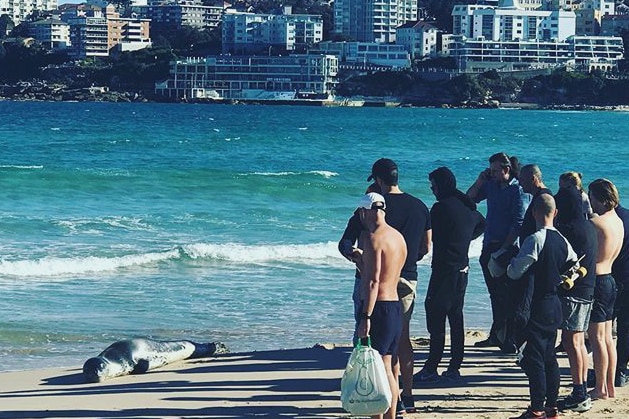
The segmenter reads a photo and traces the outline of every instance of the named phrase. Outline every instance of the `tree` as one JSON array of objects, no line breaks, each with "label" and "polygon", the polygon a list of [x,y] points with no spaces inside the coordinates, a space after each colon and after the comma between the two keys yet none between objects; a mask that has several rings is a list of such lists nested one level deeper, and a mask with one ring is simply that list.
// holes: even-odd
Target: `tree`
[{"label": "tree", "polygon": [[45,51],[40,47],[36,45],[32,46],[28,46],[21,42],[9,44],[4,45],[6,52],[0,63],[0,79],[9,82],[13,82],[35,78],[39,77],[40,73],[40,68],[45,64]]}]

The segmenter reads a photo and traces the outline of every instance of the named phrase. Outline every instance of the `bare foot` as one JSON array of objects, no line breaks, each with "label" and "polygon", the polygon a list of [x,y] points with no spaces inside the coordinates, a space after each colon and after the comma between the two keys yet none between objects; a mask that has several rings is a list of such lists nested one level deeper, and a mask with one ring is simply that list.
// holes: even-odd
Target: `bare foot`
[{"label": "bare foot", "polygon": [[594,390],[593,390],[588,393],[593,401],[596,400],[604,400],[608,398],[608,395],[603,393],[598,392]]}]

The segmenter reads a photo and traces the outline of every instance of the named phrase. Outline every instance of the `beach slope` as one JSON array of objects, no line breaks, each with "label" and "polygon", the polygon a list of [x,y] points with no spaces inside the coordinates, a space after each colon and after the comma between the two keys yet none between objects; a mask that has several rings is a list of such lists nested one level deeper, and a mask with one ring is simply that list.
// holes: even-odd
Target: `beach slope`
[{"label": "beach slope", "polygon": [[[94,384],[85,384],[80,368],[38,370],[0,373],[0,418],[244,418],[248,417],[291,418],[327,418],[350,417],[340,407],[340,379],[351,348],[327,345],[305,349],[283,350],[221,355],[207,359],[183,361],[140,375],[125,376]],[[490,349],[471,347],[469,339],[463,371],[464,381],[460,383],[443,383],[414,389],[418,412],[404,416],[410,418],[506,418],[522,412],[528,404],[527,381],[521,369],[515,364],[513,356],[502,355]],[[592,410],[586,414],[566,412],[562,418],[625,418],[629,413],[629,387],[617,389],[618,397],[612,400],[596,401]],[[563,354],[560,358],[562,377],[561,395],[570,393],[567,360]],[[416,349],[416,366],[421,367],[427,351],[424,346]]]}]

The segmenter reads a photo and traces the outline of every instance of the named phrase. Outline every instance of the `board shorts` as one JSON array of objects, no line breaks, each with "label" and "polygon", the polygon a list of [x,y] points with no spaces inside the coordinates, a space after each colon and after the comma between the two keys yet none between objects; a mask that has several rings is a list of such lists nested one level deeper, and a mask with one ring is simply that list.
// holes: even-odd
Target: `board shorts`
[{"label": "board shorts", "polygon": [[592,310],[593,302],[590,300],[568,296],[560,298],[562,307],[563,319],[561,329],[565,331],[578,332],[586,332],[589,323]]},{"label": "board shorts", "polygon": [[398,284],[397,290],[401,305],[402,315],[403,319],[409,323],[413,312],[416,294],[417,280],[408,280],[401,277]]},{"label": "board shorts", "polygon": [[615,301],[617,291],[615,281],[611,274],[606,274],[602,275],[597,275],[594,292],[594,298],[590,322],[597,323],[602,323],[613,319]]},{"label": "board shorts", "polygon": [[400,301],[376,301],[371,317],[370,334],[372,347],[378,351],[382,356],[387,355],[392,355],[394,359],[397,358],[398,349],[402,328],[401,316],[402,317]]}]

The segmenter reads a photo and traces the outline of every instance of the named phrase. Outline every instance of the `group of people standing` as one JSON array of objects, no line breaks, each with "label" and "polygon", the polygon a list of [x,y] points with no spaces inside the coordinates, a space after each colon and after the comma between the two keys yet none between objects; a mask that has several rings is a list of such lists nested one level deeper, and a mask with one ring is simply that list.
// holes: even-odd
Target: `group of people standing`
[{"label": "group of people standing", "polygon": [[[492,324],[488,339],[475,343],[480,347],[496,347],[504,353],[518,353],[521,365],[529,380],[531,405],[518,419],[558,417],[558,410],[588,411],[592,400],[614,397],[614,386],[626,385],[629,356],[629,211],[620,206],[617,188],[607,179],[598,179],[590,183],[587,194],[581,187],[581,174],[569,171],[560,177],[558,193],[554,195],[544,183],[540,168],[533,164],[520,167],[518,159],[501,152],[489,157],[489,165],[465,193],[458,189],[455,176],[448,167],[438,167],[427,176],[436,201],[430,210],[421,200],[401,190],[398,183],[398,166],[393,160],[382,158],[374,163],[368,181],[372,181],[339,242],[339,251],[357,266],[354,292],[355,340],[369,335],[373,346],[383,356],[394,399],[385,417],[394,418],[401,413],[414,411],[413,384],[446,380],[459,381],[464,352],[463,307],[468,278],[470,242],[484,233],[480,263],[491,302]],[[413,376],[414,359],[409,329],[417,287],[417,264],[432,247],[432,271],[425,299],[426,323],[430,338],[429,355],[422,369]],[[574,391],[566,398],[558,400],[560,378],[555,349],[558,328],[562,330],[561,339],[569,360]],[[448,368],[439,375],[438,368],[444,354],[446,321],[450,324],[451,352]],[[594,389],[588,394],[588,353],[585,336],[587,332],[592,347],[595,377]],[[561,280],[581,266],[581,275],[570,287]],[[487,207],[486,218],[477,210],[476,204],[485,200]],[[617,345],[613,345],[612,320],[617,317]]]}]

